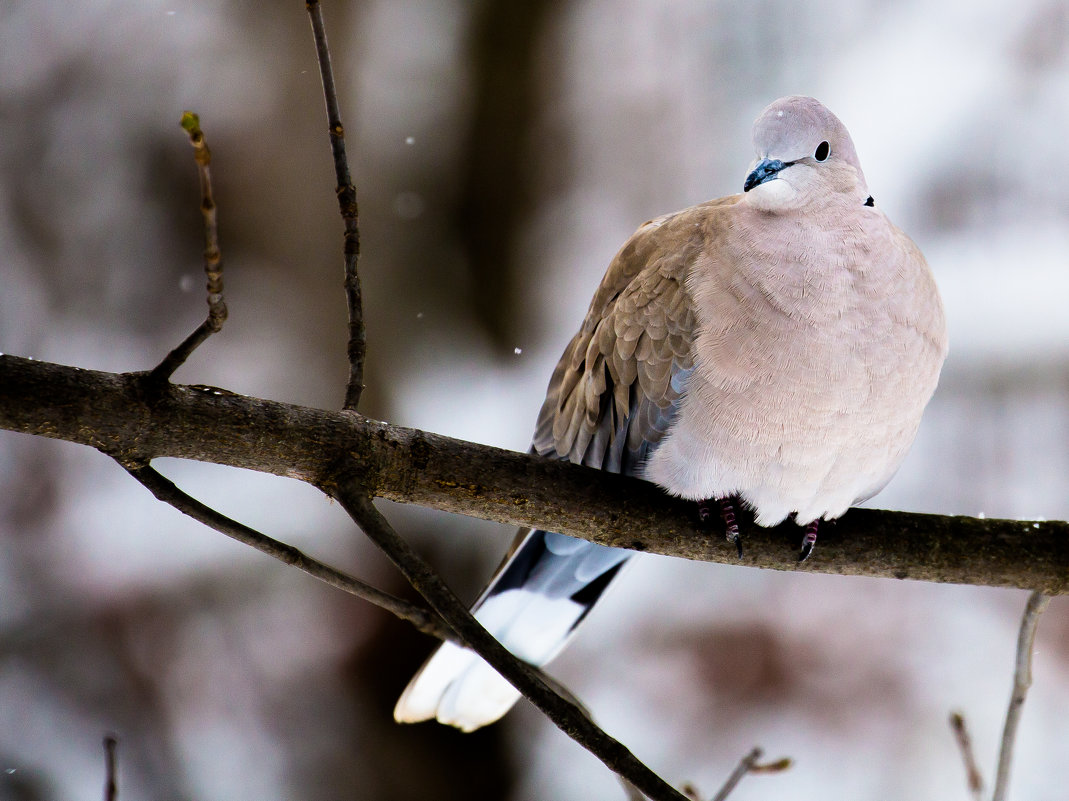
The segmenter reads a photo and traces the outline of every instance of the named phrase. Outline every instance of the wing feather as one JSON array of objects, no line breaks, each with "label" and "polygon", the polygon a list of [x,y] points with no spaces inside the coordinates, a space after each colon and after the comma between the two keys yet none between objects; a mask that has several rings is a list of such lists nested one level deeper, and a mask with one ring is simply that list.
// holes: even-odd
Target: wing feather
[{"label": "wing feather", "polygon": [[595,295],[582,326],[565,351],[551,379],[532,444],[535,452],[619,472],[633,473],[667,432],[686,389],[686,377],[692,368],[695,318],[685,279],[702,244],[698,215],[710,213],[706,206],[700,206],[644,224],[616,255]]}]

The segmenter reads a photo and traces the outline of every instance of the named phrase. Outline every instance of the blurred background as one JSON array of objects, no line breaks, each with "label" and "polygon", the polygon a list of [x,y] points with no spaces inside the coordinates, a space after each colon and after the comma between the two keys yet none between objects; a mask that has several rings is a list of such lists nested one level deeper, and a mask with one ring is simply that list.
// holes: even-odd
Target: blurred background
[{"label": "blurred background", "polygon": [[[922,246],[947,303],[952,353],[910,458],[874,505],[935,513],[1069,519],[1069,184],[1069,4],[1064,0],[849,0],[643,3],[636,0],[373,0],[325,5],[359,199],[369,353],[363,411],[376,418],[524,451],[550,372],[614,252],[644,219],[740,190],[750,158],[750,122],[769,101],[792,92],[822,99],[850,127],[876,202]],[[396,696],[433,643],[382,613],[207,530],[156,502],[107,458],[87,448],[0,431],[0,800],[101,798],[104,733],[118,734],[121,799],[622,799],[614,777],[523,703],[497,726],[466,736],[433,724],[399,728],[390,715]],[[0,351],[114,372],[150,368],[205,315],[196,170],[179,118],[187,107],[199,112],[211,147],[231,320],[175,377],[323,409],[340,407],[346,373],[341,240],[321,94],[304,4],[168,0],[0,3]],[[731,799],[966,799],[963,769],[946,721],[951,709],[965,713],[985,775],[992,776],[1025,592],[757,571],[648,556],[638,560],[553,669],[605,726],[670,782],[692,781],[708,798],[751,746],[797,761],[786,774],[746,778]],[[224,512],[396,593],[406,589],[340,511],[311,488],[284,479],[163,459],[156,465],[188,491]],[[1042,623],[1014,773],[1015,798],[1062,800],[1069,777],[1069,602],[1056,598]],[[501,526],[382,503],[387,514],[466,598],[473,598],[512,535]]]}]

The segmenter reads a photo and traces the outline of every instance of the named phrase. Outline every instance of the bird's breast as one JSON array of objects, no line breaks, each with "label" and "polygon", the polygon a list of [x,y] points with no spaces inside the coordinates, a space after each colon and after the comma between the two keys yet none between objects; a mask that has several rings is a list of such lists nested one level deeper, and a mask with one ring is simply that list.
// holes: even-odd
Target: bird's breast
[{"label": "bird's breast", "polygon": [[795,511],[802,517],[836,516],[858,499],[875,493],[893,474],[913,439],[924,407],[933,390],[941,357],[933,364],[930,343],[895,310],[903,299],[894,293],[912,291],[897,262],[873,264],[870,244],[857,234],[833,236],[801,231],[787,237],[744,240],[745,247],[704,252],[693,262],[687,283],[695,308],[694,364],[675,424],[647,465],[646,476],[682,497],[707,498],[740,493],[756,507],[761,522],[774,522]]}]

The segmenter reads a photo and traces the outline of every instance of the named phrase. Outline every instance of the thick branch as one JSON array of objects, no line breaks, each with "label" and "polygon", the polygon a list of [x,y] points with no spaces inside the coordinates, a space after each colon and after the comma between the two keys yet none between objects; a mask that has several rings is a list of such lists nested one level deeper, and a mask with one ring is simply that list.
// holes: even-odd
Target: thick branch
[{"label": "thick branch", "polygon": [[[139,374],[110,374],[0,355],[0,427],[94,446],[132,467],[162,456],[194,459],[298,478],[333,494],[339,475],[361,475],[361,484],[378,497],[524,526],[536,525],[605,544],[707,561],[737,563],[733,549],[723,541],[721,530],[699,529],[691,504],[665,497],[656,487],[638,480],[369,420],[352,413],[336,413],[241,396],[213,388],[172,385],[149,400],[140,389]],[[741,564],[768,568],[1026,588],[1052,595],[1069,593],[1069,524],[1062,522],[1022,522],[854,509],[832,526],[822,529],[818,554],[800,568],[795,561],[799,530],[791,524],[763,530],[742,517],[745,552]]]}]

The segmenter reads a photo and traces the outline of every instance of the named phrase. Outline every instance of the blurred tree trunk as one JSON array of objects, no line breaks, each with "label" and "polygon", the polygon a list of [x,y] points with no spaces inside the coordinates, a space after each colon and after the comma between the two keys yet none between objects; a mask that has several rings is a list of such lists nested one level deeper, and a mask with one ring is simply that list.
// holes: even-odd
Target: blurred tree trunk
[{"label": "blurred tree trunk", "polygon": [[513,328],[517,272],[516,243],[523,220],[528,218],[532,200],[531,169],[526,162],[534,150],[528,146],[528,133],[532,130],[538,104],[537,80],[538,48],[545,32],[562,5],[560,0],[523,0],[509,4],[484,0],[474,10],[469,47],[472,74],[473,106],[461,163],[461,192],[457,204],[455,225],[472,272],[473,307],[480,322],[497,346],[507,347],[515,332]]}]

